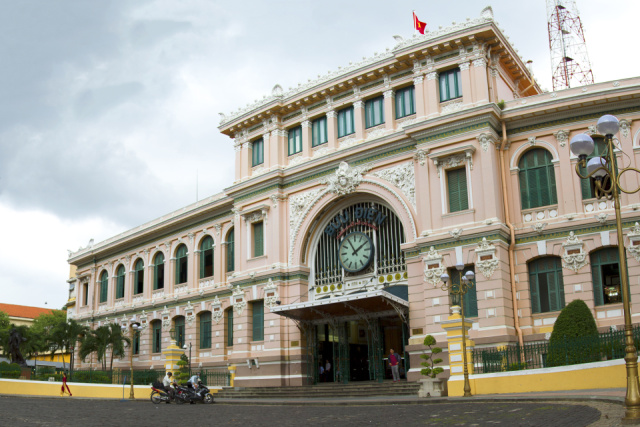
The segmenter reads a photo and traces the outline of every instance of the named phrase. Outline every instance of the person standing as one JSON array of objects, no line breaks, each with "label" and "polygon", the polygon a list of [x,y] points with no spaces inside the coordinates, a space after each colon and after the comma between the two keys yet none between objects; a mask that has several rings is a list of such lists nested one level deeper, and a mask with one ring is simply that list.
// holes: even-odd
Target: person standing
[{"label": "person standing", "polygon": [[326,381],[328,382],[332,381],[331,370],[331,364],[327,358],[325,365],[325,369],[324,370]]},{"label": "person standing", "polygon": [[67,379],[66,372],[63,372],[62,377],[62,383],[61,392],[61,396],[64,396],[65,392],[65,386],[70,397],[72,394],[67,383]]},{"label": "person standing", "polygon": [[400,377],[399,376],[399,356],[395,353],[393,349],[390,349],[389,361],[389,365],[391,368],[393,378],[393,382],[395,382],[399,381]]}]

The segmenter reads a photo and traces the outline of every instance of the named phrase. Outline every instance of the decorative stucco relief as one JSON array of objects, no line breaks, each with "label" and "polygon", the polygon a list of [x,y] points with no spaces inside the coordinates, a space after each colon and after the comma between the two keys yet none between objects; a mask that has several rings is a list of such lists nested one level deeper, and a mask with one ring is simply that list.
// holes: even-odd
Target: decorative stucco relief
[{"label": "decorative stucco relief", "polygon": [[247,305],[245,298],[245,293],[238,284],[234,289],[231,297],[234,310],[240,317]]},{"label": "decorative stucco relief", "polygon": [[431,246],[429,251],[423,259],[425,264],[424,271],[424,276],[426,281],[436,287],[441,281],[441,276],[446,272],[446,267],[442,263],[442,256],[437,252],[433,246]]},{"label": "decorative stucco relief", "polygon": [[217,294],[211,303],[212,318],[216,323],[217,324],[222,320],[223,316],[222,304]]},{"label": "decorative stucco relief", "polygon": [[496,249],[494,245],[483,238],[482,242],[476,247],[475,252],[477,256],[476,266],[486,279],[490,279],[497,268],[499,264],[499,260],[496,256]]},{"label": "decorative stucco relief", "polygon": [[264,303],[266,307],[272,308],[277,305],[277,300],[278,302],[279,295],[277,291],[278,286],[273,282],[270,277],[268,283],[264,288]]},{"label": "decorative stucco relief", "polygon": [[640,262],[640,225],[637,221],[634,226],[628,234],[629,242],[630,240],[629,244],[626,249],[632,254],[636,261]]},{"label": "decorative stucco relief", "polygon": [[186,307],[185,308],[185,319],[187,323],[187,324],[191,325],[194,323],[195,319],[195,312],[194,308],[190,302],[189,300],[188,303]]},{"label": "decorative stucco relief", "polygon": [[414,209],[416,209],[415,194],[415,182],[414,167],[412,162],[379,171],[372,174],[373,175],[389,182],[393,185],[400,189],[410,202]]},{"label": "decorative stucco relief", "polygon": [[562,256],[563,262],[562,261],[563,267],[572,270],[576,272],[587,264],[587,255],[583,250],[584,243],[571,231],[566,241],[563,245],[565,252]]},{"label": "decorative stucco relief", "polygon": [[345,195],[354,192],[363,180],[363,175],[367,173],[371,168],[370,166],[358,166],[352,167],[345,162],[341,162],[334,175],[319,181],[322,184],[327,185],[327,190],[332,193],[339,195]]},{"label": "decorative stucco relief", "polygon": [[555,136],[558,143],[560,147],[565,147],[567,142],[568,142],[569,131],[567,130],[559,130],[553,133],[554,137]]},{"label": "decorative stucco relief", "polygon": [[169,331],[171,325],[170,318],[170,312],[167,307],[168,306],[164,306],[164,310],[161,312],[162,320],[162,329],[165,331]]}]

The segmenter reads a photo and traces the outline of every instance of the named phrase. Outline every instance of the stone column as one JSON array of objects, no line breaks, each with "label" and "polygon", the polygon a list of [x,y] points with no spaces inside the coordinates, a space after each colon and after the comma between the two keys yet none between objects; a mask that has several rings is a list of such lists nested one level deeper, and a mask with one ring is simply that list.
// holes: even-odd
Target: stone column
[{"label": "stone column", "polygon": [[430,117],[439,114],[439,101],[438,78],[438,73],[434,71],[426,74],[427,82],[424,86],[425,112],[427,117]]},{"label": "stone column", "polygon": [[328,146],[331,151],[337,150],[338,146],[337,142],[338,136],[338,129],[337,116],[337,112],[333,110],[327,111],[327,124],[328,142]]},{"label": "stone column", "polygon": [[365,135],[365,126],[364,105],[364,101],[359,100],[354,103],[354,114],[355,136],[356,140],[363,140]]},{"label": "stone column", "polygon": [[242,174],[241,167],[241,154],[242,144],[237,142],[234,144],[235,158],[235,180],[238,181],[242,178],[241,172]]},{"label": "stone column", "polygon": [[312,136],[311,121],[309,120],[305,120],[301,123],[302,133],[302,155],[307,158],[311,157]]},{"label": "stone column", "polygon": [[385,129],[390,130],[395,129],[395,92],[392,90],[388,90],[383,93],[384,97],[384,111]]},{"label": "stone column", "polygon": [[424,75],[419,75],[413,78],[414,83],[414,87],[416,110],[416,118],[425,117],[425,100]]},{"label": "stone column", "polygon": [[268,132],[262,136],[263,140],[263,165],[267,170],[272,167],[273,163],[272,162],[270,148],[270,138],[271,134],[272,133]]},{"label": "stone column", "polygon": [[462,97],[463,105],[468,105],[473,103],[472,83],[472,79],[470,69],[470,62],[463,62],[459,64],[460,71],[460,75],[462,90]]},{"label": "stone column", "polygon": [[472,63],[473,67],[474,85],[474,89],[473,99],[476,104],[483,104],[489,102],[489,91],[487,71],[487,62],[485,58],[477,58]]},{"label": "stone column", "polygon": [[[464,325],[459,311],[459,307],[454,307],[452,315],[447,318],[449,319],[440,323],[447,333],[449,365],[450,367],[450,377],[448,383],[449,396],[464,396],[464,382],[463,373],[464,367],[462,345],[462,334],[465,333],[467,360],[467,367],[469,376],[474,373],[473,369],[472,352],[475,343],[469,339],[468,331],[472,326],[472,322],[465,318]],[[475,395],[475,386],[474,381],[470,378],[471,393]]]},{"label": "stone column", "polygon": [[245,178],[251,175],[251,169],[250,165],[251,163],[249,146],[249,142],[244,142],[241,147],[240,164],[241,162],[241,178]]}]

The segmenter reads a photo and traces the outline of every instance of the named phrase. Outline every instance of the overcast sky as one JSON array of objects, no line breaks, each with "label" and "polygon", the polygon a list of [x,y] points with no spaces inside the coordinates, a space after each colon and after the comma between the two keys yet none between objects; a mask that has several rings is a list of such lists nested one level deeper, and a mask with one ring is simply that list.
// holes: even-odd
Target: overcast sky
[{"label": "overcast sky", "polygon": [[[430,30],[479,16],[483,6],[491,5],[498,23],[525,60],[532,59],[535,76],[544,88],[551,88],[545,1],[486,1],[322,1],[112,0],[89,1],[77,0],[0,0],[0,302],[58,308],[67,301],[68,249],[76,250],[93,238],[98,242],[196,201],[196,175],[200,199],[219,192],[233,183],[233,141],[217,132],[219,112],[228,113],[270,93],[276,82],[287,88],[395,45],[392,35],[412,36],[412,9]],[[639,75],[640,56],[634,53],[640,4],[637,0],[611,0],[607,1],[577,0],[596,83]]]}]

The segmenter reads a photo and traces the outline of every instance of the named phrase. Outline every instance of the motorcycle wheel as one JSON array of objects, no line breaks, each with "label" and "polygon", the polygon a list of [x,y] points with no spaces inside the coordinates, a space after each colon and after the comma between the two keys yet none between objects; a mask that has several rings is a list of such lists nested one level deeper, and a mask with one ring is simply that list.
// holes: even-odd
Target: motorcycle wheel
[{"label": "motorcycle wheel", "polygon": [[212,394],[208,393],[204,395],[204,403],[209,404],[214,403],[214,399]]},{"label": "motorcycle wheel", "polygon": [[162,398],[158,392],[154,391],[151,394],[150,398],[152,402],[152,403],[157,404],[161,403],[162,399]]},{"label": "motorcycle wheel", "polygon": [[183,404],[185,403],[185,399],[181,396],[177,395],[175,397],[175,402],[178,404]]}]

